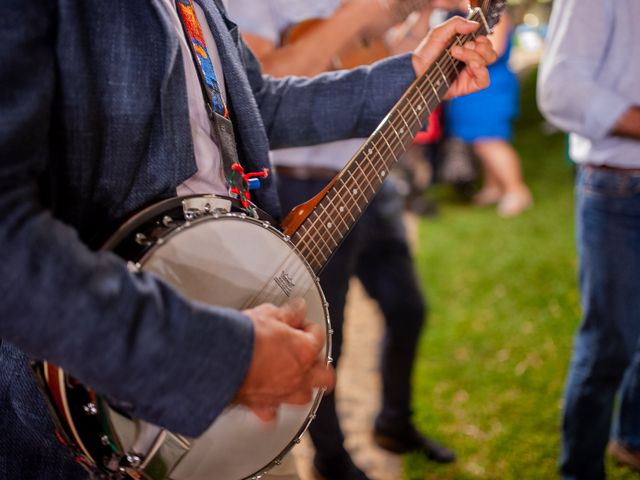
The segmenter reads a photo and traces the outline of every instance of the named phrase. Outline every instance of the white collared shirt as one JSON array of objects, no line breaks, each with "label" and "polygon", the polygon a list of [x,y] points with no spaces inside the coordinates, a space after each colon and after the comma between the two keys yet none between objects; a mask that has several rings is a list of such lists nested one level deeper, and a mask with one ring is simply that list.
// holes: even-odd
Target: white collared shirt
[{"label": "white collared shirt", "polygon": [[572,158],[578,162],[624,168],[640,168],[640,144],[639,140],[611,135],[611,131],[624,112],[634,105],[640,105],[640,89],[637,84],[640,73],[640,31],[637,24],[640,17],[640,2],[633,0],[604,1],[600,0],[556,0],[553,5],[545,54],[540,69],[538,79],[538,98],[539,104],[547,119],[561,129],[572,133],[570,145]]},{"label": "white collared shirt", "polygon": [[[188,41],[185,35],[181,21],[178,15],[174,0],[162,0],[169,14],[171,21],[175,27],[180,39],[180,47],[183,60],[188,101],[189,116],[195,157],[197,166],[196,174],[177,187],[177,194],[182,195],[212,193],[223,195],[228,195],[223,169],[221,153],[216,140],[212,135],[210,122],[207,112],[198,74],[193,59]],[[219,84],[223,98],[226,103],[226,94],[224,80],[220,58],[212,33],[208,25],[204,11],[194,2],[194,7]]]},{"label": "white collared shirt", "polygon": [[[228,12],[232,21],[236,22],[242,32],[252,34],[272,41],[278,47],[283,33],[296,24],[307,20],[322,19],[329,17],[334,14],[341,4],[341,0],[232,0],[228,5]],[[347,162],[358,150],[365,141],[361,138],[356,138],[325,143],[319,145],[272,150],[270,154],[271,163],[275,166],[320,167],[336,170],[341,170]]]}]

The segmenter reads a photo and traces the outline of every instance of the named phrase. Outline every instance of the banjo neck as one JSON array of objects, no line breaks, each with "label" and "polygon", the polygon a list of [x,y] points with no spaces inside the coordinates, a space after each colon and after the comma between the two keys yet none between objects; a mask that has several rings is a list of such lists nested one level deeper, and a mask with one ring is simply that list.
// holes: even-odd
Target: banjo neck
[{"label": "banjo neck", "polygon": [[474,9],[469,16],[470,20],[480,21],[480,29],[471,35],[457,35],[429,68],[413,82],[373,133],[329,185],[311,200],[293,209],[282,223],[283,229],[314,271],[319,273],[377,193],[394,165],[411,145],[414,137],[423,127],[429,114],[440,104],[450,86],[464,68],[465,64],[451,57],[450,50],[454,45],[461,45],[479,35],[489,34],[480,9]]}]

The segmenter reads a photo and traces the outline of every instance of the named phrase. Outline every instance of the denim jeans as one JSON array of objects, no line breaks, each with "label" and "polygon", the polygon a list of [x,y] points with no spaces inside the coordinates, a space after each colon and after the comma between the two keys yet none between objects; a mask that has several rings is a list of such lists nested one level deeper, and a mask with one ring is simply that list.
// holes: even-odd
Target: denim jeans
[{"label": "denim jeans", "polygon": [[[381,372],[383,391],[382,406],[376,421],[376,426],[386,431],[403,430],[410,426],[411,418],[411,376],[415,354],[426,312],[426,304],[413,265],[402,220],[402,200],[391,180],[387,180],[379,193],[321,273],[320,282],[328,302],[332,328],[334,332],[332,340],[332,356],[337,367],[341,356],[345,301],[350,278],[355,275],[359,278],[368,294],[378,303],[385,320],[385,334],[381,347]],[[343,443],[344,439],[336,411],[334,392],[326,395],[319,407],[316,418],[310,425],[310,434],[316,449],[316,460],[325,464],[343,460],[347,456]],[[309,199],[325,187],[327,182],[320,179],[302,180],[280,176],[278,188],[284,212]]]},{"label": "denim jeans", "polygon": [[[603,455],[608,441],[611,435],[630,449],[640,449],[640,203],[640,174],[585,166],[579,169],[576,184],[576,214],[579,263],[579,280],[583,318],[574,340],[574,349],[566,385],[562,430],[563,434],[560,470],[565,480],[593,480],[605,478]],[[617,394],[619,409],[615,408]]]}]

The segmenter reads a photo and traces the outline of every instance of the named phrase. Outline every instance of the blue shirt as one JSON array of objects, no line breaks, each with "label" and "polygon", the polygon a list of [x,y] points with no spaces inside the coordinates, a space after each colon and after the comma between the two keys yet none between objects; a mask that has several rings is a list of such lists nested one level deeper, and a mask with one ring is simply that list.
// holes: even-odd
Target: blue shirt
[{"label": "blue shirt", "polygon": [[609,135],[621,115],[633,105],[640,105],[640,3],[636,0],[555,0],[550,21],[547,48],[540,70],[538,82],[538,104],[549,121],[564,130],[572,133],[572,157],[580,162],[626,168],[640,168],[640,141]]}]

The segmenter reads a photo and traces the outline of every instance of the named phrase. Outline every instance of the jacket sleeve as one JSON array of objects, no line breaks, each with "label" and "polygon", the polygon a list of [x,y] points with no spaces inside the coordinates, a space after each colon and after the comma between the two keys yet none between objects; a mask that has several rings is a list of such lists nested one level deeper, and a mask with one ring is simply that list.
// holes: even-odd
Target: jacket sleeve
[{"label": "jacket sleeve", "polygon": [[603,56],[608,55],[609,33],[614,27],[612,13],[614,2],[603,2],[599,0],[558,0],[554,2],[549,28],[545,55],[540,67],[537,90],[539,107],[549,121],[565,131],[576,133],[587,138],[597,140],[606,137],[622,114],[631,106],[631,102],[613,90],[605,88],[597,82]]},{"label": "jacket sleeve", "polygon": [[253,331],[250,320],[238,311],[189,302],[152,275],[130,273],[122,260],[107,252],[91,252],[77,237],[75,230],[55,219],[39,202],[38,182],[51,156],[50,124],[57,108],[55,92],[57,82],[54,49],[53,3],[45,1],[6,0],[0,7],[0,171],[0,285],[3,297],[0,307],[0,337],[34,357],[51,361],[96,390],[130,406],[132,415],[187,435],[197,435],[205,430],[234,396],[247,370],[253,352]]},{"label": "jacket sleeve", "polygon": [[330,72],[312,78],[296,77],[274,78],[261,73],[258,61],[244,45],[247,72],[253,92],[259,107],[272,149],[311,145],[349,138],[368,137],[415,79],[410,53],[390,58],[369,65],[350,70]]}]

